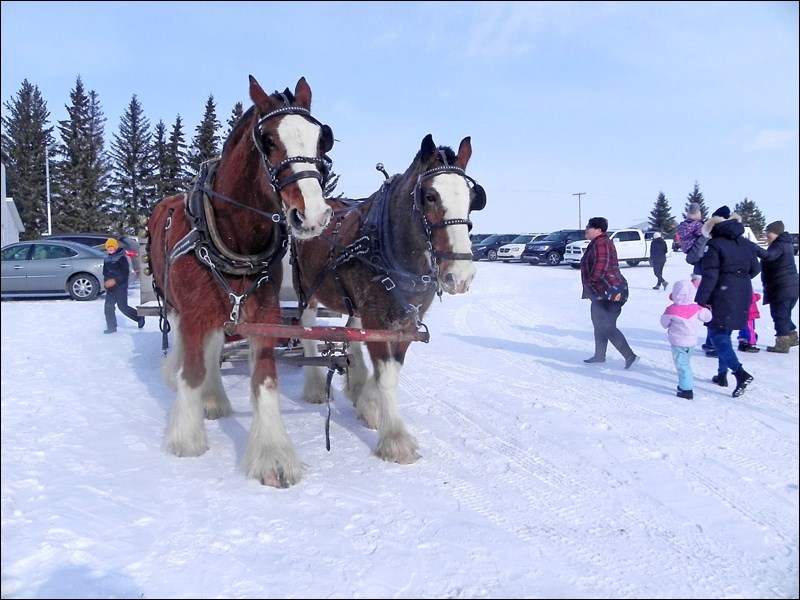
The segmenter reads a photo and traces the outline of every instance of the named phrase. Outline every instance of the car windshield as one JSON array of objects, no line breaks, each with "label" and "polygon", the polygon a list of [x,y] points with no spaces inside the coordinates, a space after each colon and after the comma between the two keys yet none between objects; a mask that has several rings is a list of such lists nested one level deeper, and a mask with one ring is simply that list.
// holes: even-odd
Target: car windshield
[{"label": "car windshield", "polygon": [[531,241],[535,237],[529,234],[524,234],[518,236],[511,241],[510,244],[525,244]]},{"label": "car windshield", "polygon": [[483,244],[491,244],[502,239],[505,236],[497,234],[496,234],[490,236],[478,243]]},{"label": "car windshield", "polygon": [[559,241],[564,238],[567,234],[564,232],[554,232],[549,234],[541,240],[539,241]]}]

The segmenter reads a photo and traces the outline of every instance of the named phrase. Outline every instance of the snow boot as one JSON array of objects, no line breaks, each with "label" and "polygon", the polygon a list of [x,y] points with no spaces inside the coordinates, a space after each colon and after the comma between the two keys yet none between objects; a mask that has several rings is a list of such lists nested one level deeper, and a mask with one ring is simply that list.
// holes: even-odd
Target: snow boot
[{"label": "snow boot", "polygon": [[791,347],[798,346],[800,342],[798,338],[798,334],[797,330],[792,330],[788,335],[790,348]]},{"label": "snow boot", "polygon": [[712,382],[722,387],[728,387],[727,373],[719,373],[712,377]]},{"label": "snow boot", "polygon": [[692,400],[690,399],[693,399],[693,391],[691,390],[684,390],[679,387],[678,386],[676,396],[680,398]]},{"label": "snow boot", "polygon": [[740,341],[738,346],[738,350],[744,352],[752,353],[756,353],[760,352],[760,348],[745,341]]},{"label": "snow boot", "polygon": [[737,383],[735,388],[732,394],[732,397],[738,397],[742,395],[745,391],[746,387],[753,381],[753,377],[748,373],[741,366],[734,374]]},{"label": "snow boot", "polygon": [[788,353],[791,345],[790,340],[790,336],[778,336],[777,335],[775,345],[767,347],[767,352],[780,353]]}]

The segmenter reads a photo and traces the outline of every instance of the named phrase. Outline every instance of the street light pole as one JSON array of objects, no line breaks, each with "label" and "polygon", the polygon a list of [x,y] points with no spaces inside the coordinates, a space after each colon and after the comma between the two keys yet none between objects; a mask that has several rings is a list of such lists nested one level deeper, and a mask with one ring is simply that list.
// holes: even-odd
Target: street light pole
[{"label": "street light pole", "polygon": [[49,158],[48,151],[55,147],[55,144],[49,146],[45,146],[45,164],[46,186],[46,199],[47,221],[47,236],[52,235],[51,210],[50,181],[49,168]]},{"label": "street light pole", "polygon": [[579,219],[579,223],[578,228],[583,228],[583,223],[581,215],[581,196],[586,194],[583,192],[579,193],[575,193],[571,195],[576,196],[578,196]]}]

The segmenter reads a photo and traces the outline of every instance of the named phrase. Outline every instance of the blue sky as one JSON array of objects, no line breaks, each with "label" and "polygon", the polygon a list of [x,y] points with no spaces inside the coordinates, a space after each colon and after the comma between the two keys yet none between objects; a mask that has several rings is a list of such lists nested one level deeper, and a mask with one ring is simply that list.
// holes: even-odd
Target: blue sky
[{"label": "blue sky", "polygon": [[748,198],[756,202],[768,222],[781,219],[790,231],[798,231],[798,47],[798,2],[539,3],[529,2],[290,2],[2,2],[2,102],[13,99],[25,78],[40,89],[54,121],[65,118],[69,95],[79,75],[87,89],[96,91],[106,117],[106,140],[118,131],[119,119],[135,93],[152,125],[162,119],[169,127],[180,114],[190,140],[210,94],[214,96],[218,117],[224,124],[237,100],[248,107],[247,82],[250,73],[268,90],[292,88],[302,75],[313,88],[313,114],[332,126],[337,142],[331,154],[340,180],[337,192],[363,198],[379,187],[382,177],[373,167],[381,161],[390,173],[405,171],[428,132],[438,144],[456,148],[463,137],[472,136],[473,156],[467,171],[488,191],[487,209],[472,215],[476,232],[534,232],[582,226],[590,216],[606,216],[614,228],[646,220],[660,191],[665,194],[678,221],[696,181],[710,210]]}]

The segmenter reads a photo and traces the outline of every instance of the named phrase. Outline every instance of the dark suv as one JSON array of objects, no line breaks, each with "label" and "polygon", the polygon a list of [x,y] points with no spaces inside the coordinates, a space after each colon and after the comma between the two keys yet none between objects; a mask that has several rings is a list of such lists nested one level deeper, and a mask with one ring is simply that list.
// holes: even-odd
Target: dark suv
[{"label": "dark suv", "polygon": [[522,260],[527,262],[532,265],[537,264],[545,264],[553,266],[559,265],[562,262],[567,244],[576,241],[585,239],[585,230],[573,230],[560,230],[552,232],[545,237],[537,241],[531,242],[526,245],[522,255]]},{"label": "dark suv", "polygon": [[497,258],[497,251],[499,247],[508,243],[515,239],[520,234],[493,234],[479,242],[472,244],[472,253],[474,262],[483,259],[487,259],[494,262]]},{"label": "dark suv", "polygon": [[129,260],[131,269],[138,278],[141,267],[141,263],[139,255],[139,243],[137,238],[133,236],[96,232],[69,232],[67,233],[54,233],[47,238],[52,239],[72,241],[83,244],[105,252],[105,243],[107,239],[112,238],[116,239],[120,245],[120,248],[124,250]]}]

